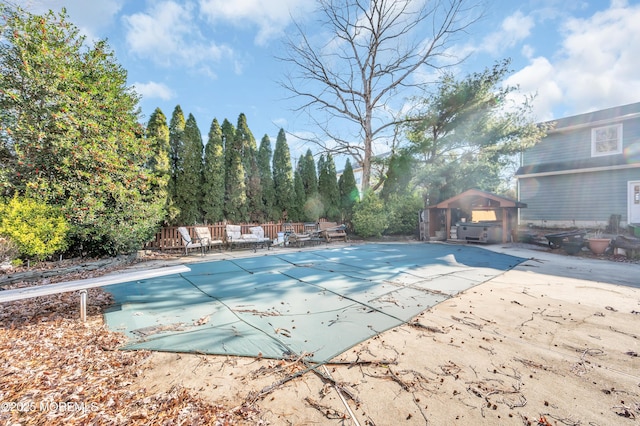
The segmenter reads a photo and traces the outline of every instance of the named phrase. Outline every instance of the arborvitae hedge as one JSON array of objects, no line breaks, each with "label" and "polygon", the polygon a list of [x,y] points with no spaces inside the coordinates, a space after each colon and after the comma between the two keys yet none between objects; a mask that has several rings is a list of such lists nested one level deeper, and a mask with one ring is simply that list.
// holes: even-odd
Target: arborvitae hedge
[{"label": "arborvitae hedge", "polygon": [[203,215],[205,223],[216,223],[222,221],[224,218],[225,170],[224,165],[225,163],[222,130],[216,118],[214,118],[211,124],[205,149],[203,169],[202,202]]}]

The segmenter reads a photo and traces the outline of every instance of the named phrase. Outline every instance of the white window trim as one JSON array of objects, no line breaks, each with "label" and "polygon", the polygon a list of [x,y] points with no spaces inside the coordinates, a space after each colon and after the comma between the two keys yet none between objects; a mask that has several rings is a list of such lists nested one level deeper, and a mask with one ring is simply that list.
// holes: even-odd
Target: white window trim
[{"label": "white window trim", "polygon": [[[621,154],[623,150],[623,124],[621,123],[612,125],[599,127],[591,129],[591,156],[594,157]],[[617,146],[615,150],[604,152],[597,152],[596,147],[596,141],[595,139],[597,131],[603,129],[610,128],[615,126],[617,133]]]}]

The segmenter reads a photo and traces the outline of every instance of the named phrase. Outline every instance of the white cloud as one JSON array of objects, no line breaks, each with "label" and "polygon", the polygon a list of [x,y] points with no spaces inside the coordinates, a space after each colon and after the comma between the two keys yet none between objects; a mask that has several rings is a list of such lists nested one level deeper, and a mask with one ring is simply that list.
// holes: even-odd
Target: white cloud
[{"label": "white cloud", "polygon": [[131,51],[141,57],[150,59],[156,63],[165,66],[176,66],[199,67],[207,74],[212,74],[206,64],[213,62],[219,62],[223,57],[233,57],[233,50],[225,45],[219,45],[212,41],[204,39],[199,32],[197,23],[194,17],[194,3],[178,3],[170,0],[153,4],[148,11],[123,17],[127,31],[126,36],[127,43]]},{"label": "white cloud", "polygon": [[496,55],[511,47],[515,46],[519,42],[530,36],[532,30],[535,25],[534,19],[530,16],[526,16],[522,12],[518,11],[513,14],[505,18],[502,22],[499,30],[491,33],[482,40],[481,45],[477,47],[478,50],[487,52]]},{"label": "white cloud", "polygon": [[510,38],[510,42],[512,45],[516,42],[525,39],[531,34],[531,30],[534,26],[534,19],[530,16],[526,16],[521,12],[519,11],[514,14],[504,19],[501,26],[503,34]]},{"label": "white cloud", "polygon": [[526,44],[528,45],[524,45],[521,50],[521,54],[525,57],[531,59],[534,57],[535,49],[533,46]]},{"label": "white cloud", "polygon": [[[456,59],[464,58],[475,55],[488,54],[492,59],[503,57],[506,51],[515,46],[520,42],[529,38],[535,26],[535,21],[532,15],[526,15],[519,11],[516,12],[504,18],[497,29],[488,33],[488,34],[479,40],[472,40],[468,43],[457,45],[453,45],[448,48],[445,56]],[[533,52],[531,47],[523,52],[528,53],[532,56]]]},{"label": "white cloud", "polygon": [[288,122],[287,118],[281,117],[280,118],[276,118],[272,120],[272,123],[276,126],[280,128],[284,128],[287,126]]},{"label": "white cloud", "polygon": [[26,3],[26,9],[33,13],[41,14],[51,10],[57,13],[61,11],[63,7],[67,10],[72,22],[77,26],[81,33],[89,39],[94,41],[103,38],[98,36],[104,29],[113,23],[116,16],[122,8],[125,0],[104,0],[98,1],[76,0],[66,0],[64,3],[59,0],[33,0]]},{"label": "white cloud", "polygon": [[617,1],[609,9],[595,13],[592,17],[585,19],[569,19],[563,29],[564,40],[557,67],[558,71],[557,79],[565,88],[567,98],[574,106],[577,112],[581,112],[633,102],[637,102],[640,91],[640,77],[637,71],[640,67],[640,32],[637,25],[640,20],[640,5],[628,6],[625,2]]},{"label": "white cloud", "polygon": [[538,57],[532,59],[530,64],[505,80],[505,85],[519,87],[519,91],[510,94],[510,99],[521,106],[525,100],[526,96],[536,95],[533,111],[534,117],[536,121],[547,121],[553,118],[553,109],[555,105],[562,102],[563,98],[563,90],[553,78],[557,71],[552,64],[545,57]]},{"label": "white cloud", "polygon": [[169,87],[162,83],[150,81],[151,82],[143,83],[137,82],[133,83],[136,92],[143,97],[148,99],[152,98],[156,98],[161,99],[166,101],[174,98],[175,94]]},{"label": "white cloud", "polygon": [[312,0],[237,0],[233,1],[225,0],[199,0],[200,9],[210,23],[226,22],[236,26],[245,27],[249,25],[258,27],[258,32],[255,38],[255,44],[264,45],[270,40],[283,34],[286,28],[291,22],[293,16],[304,16],[305,12],[309,12],[316,2]]},{"label": "white cloud", "polygon": [[564,16],[560,30],[561,48],[547,57],[534,57],[531,47],[524,47],[522,52],[529,60],[529,64],[508,79],[507,84],[519,85],[523,93],[538,93],[533,107],[538,119],[545,120],[631,103],[638,102],[640,90],[640,76],[637,71],[640,67],[640,32],[637,28],[637,22],[640,22],[640,5],[629,6],[626,1],[613,1],[609,8],[595,13],[591,17],[580,18]]}]

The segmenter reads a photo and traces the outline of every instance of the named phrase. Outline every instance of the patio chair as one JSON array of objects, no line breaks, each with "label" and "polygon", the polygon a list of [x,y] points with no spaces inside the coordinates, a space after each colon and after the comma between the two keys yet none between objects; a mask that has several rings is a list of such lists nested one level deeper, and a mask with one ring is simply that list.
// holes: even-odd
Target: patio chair
[{"label": "patio chair", "polygon": [[314,238],[318,237],[319,231],[318,223],[316,222],[305,222],[304,225],[304,233],[310,234],[309,235],[313,238]]},{"label": "patio chair", "polygon": [[311,244],[315,245],[319,244],[324,240],[321,238],[319,229],[318,222],[304,222],[304,233],[309,235]]},{"label": "patio chair", "polygon": [[265,236],[264,228],[261,226],[257,226],[255,227],[250,227],[249,230],[251,234],[255,236],[257,240],[257,244],[255,245],[259,245],[266,246],[268,250],[269,249],[271,245],[272,241],[270,238]]},{"label": "patio chair", "polygon": [[301,248],[306,242],[311,241],[311,235],[307,233],[297,233],[291,223],[283,223],[283,231],[285,235],[285,240],[287,245],[296,245]]},{"label": "patio chair", "polygon": [[212,247],[217,246],[222,248],[223,242],[222,240],[214,240],[211,235],[209,227],[204,226],[202,227],[195,227],[194,231],[196,235],[196,241],[200,243],[208,250]]},{"label": "patio chair", "polygon": [[185,227],[178,227],[178,231],[180,234],[185,250],[185,255],[188,255],[188,250],[195,248],[200,248],[203,256],[204,254],[205,244],[204,244],[198,240],[193,241],[187,228]]}]

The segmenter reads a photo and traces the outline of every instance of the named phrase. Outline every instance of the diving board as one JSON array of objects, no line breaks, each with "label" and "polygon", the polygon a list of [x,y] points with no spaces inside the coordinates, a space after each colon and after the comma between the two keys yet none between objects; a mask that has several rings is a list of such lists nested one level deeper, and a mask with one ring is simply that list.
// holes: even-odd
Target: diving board
[{"label": "diving board", "polygon": [[163,276],[175,274],[179,274],[191,271],[187,266],[181,265],[180,266],[166,267],[139,271],[128,273],[122,273],[106,276],[88,279],[70,281],[44,285],[0,291],[0,303],[5,302],[9,302],[50,295],[81,290],[81,319],[86,320],[86,290],[90,288],[101,287],[127,282],[131,282]]}]

